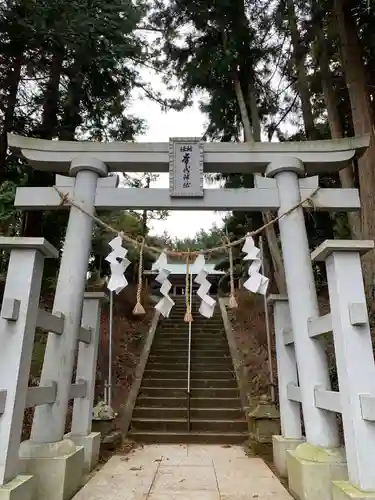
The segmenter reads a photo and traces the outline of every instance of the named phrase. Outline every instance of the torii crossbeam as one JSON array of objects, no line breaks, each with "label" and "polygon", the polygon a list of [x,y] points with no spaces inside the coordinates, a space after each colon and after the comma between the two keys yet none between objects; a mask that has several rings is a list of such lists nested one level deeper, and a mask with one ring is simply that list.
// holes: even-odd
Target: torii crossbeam
[{"label": "torii crossbeam", "polygon": [[[202,172],[243,173],[264,173],[267,165],[285,161],[288,157],[296,158],[303,163],[307,175],[336,171],[347,166],[350,161],[364,152],[369,143],[368,137],[326,141],[267,143],[201,143],[202,161]],[[36,169],[68,174],[73,161],[87,161],[91,158],[104,163],[109,171],[116,172],[162,172],[171,171],[171,147],[169,143],[106,143],[49,141],[22,137],[9,134],[9,144],[12,149],[24,158]],[[187,193],[176,197],[167,189],[146,189],[118,188],[114,178],[99,179],[96,190],[94,205],[97,210],[136,209],[200,210],[275,211],[280,207],[279,193],[275,181],[264,182],[259,178],[254,189],[202,189],[202,196]],[[320,189],[314,199],[314,208],[332,211],[352,211],[361,208],[357,189]],[[53,188],[26,187],[18,189],[14,205],[19,209],[30,210],[56,209],[61,207],[59,195]],[[299,180],[301,198],[305,199],[318,187],[318,177]],[[73,196],[75,179],[57,175],[55,184],[63,193]],[[307,202],[304,207],[309,209]]]}]

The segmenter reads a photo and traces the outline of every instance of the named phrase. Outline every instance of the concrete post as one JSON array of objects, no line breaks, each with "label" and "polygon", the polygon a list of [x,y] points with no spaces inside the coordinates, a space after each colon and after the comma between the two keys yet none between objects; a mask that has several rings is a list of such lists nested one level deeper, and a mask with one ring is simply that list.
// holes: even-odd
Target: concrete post
[{"label": "concrete post", "polygon": [[44,258],[49,257],[58,258],[58,251],[43,238],[8,238],[0,237],[0,248],[11,248],[11,251],[0,318],[0,390],[5,391],[5,406],[0,412],[0,497],[4,499],[1,486],[12,481],[20,473],[20,466],[18,457],[28,386],[31,361],[32,357],[41,283],[43,271]]},{"label": "concrete post", "polygon": [[284,338],[284,330],[291,329],[291,323],[288,300],[286,296],[278,295],[269,295],[268,302],[273,304],[274,322],[276,347],[280,414],[282,436],[273,436],[273,451],[274,463],[277,470],[281,477],[287,477],[287,460],[286,451],[293,450],[304,441],[302,434],[301,415],[301,408],[300,403],[289,400],[287,392],[287,388],[288,384],[292,383],[298,386],[298,379],[297,366],[294,345],[285,345]]},{"label": "concrete post", "polygon": [[[330,390],[330,384],[327,362],[323,346],[316,340],[311,339],[308,334],[308,319],[319,315],[317,297],[304,218],[303,209],[299,207],[279,221],[280,234],[285,270],[292,326],[297,359],[299,380],[305,426],[306,438],[311,445],[324,448],[331,448],[339,445],[339,436],[335,414],[315,408],[314,387],[318,385]],[[266,172],[267,177],[275,177],[278,187],[280,202],[279,214],[285,213],[301,201],[298,175],[303,176],[305,172],[303,164],[299,159],[292,157],[285,157],[268,165]]]},{"label": "concrete post", "polygon": [[302,434],[300,404],[297,402],[289,400],[287,394],[287,386],[291,383],[298,385],[298,379],[297,366],[294,345],[285,345],[284,340],[284,330],[291,329],[291,325],[288,300],[287,297],[279,296],[270,296],[274,303],[274,318],[278,375],[279,389],[279,397],[282,437],[301,440]]},{"label": "concrete post", "polygon": [[79,398],[74,400],[71,432],[64,437],[72,440],[77,446],[83,446],[85,451],[85,472],[89,472],[96,466],[99,457],[100,441],[100,433],[96,432],[91,432],[92,424],[92,414],[95,391],[95,386],[97,363],[98,350],[100,335],[101,303],[107,299],[106,293],[102,292],[94,293],[86,292],[84,296],[82,319],[82,326],[91,329],[92,335],[90,344],[80,343],[79,348],[76,375],[76,381],[85,380],[86,384],[86,394],[84,398]]},{"label": "concrete post", "polygon": [[[35,443],[48,443],[57,442],[63,439],[72,377],[73,366],[77,344],[78,329],[80,328],[84,292],[90,252],[93,222],[92,218],[75,207],[71,207],[55,297],[53,311],[63,313],[65,317],[65,323],[63,335],[49,334],[41,378],[41,385],[52,380],[57,381],[57,395],[56,402],[52,405],[46,405],[36,408],[34,418],[31,435],[31,441]],[[94,205],[98,176],[107,176],[107,167],[98,159],[81,157],[73,161],[70,170],[71,176],[76,176],[73,198],[79,203],[90,213],[94,213]]]},{"label": "concrete post", "polygon": [[374,246],[374,242],[362,241],[333,240],[324,242],[313,254],[315,260],[325,260],[326,264],[336,359],[345,441],[349,478],[356,487],[363,491],[372,490],[374,495],[370,497],[375,499],[375,475],[374,471],[375,455],[375,423],[364,419],[362,414],[360,394],[375,396],[375,369],[370,328],[367,311],[366,300],[363,283],[360,254],[364,253]]}]

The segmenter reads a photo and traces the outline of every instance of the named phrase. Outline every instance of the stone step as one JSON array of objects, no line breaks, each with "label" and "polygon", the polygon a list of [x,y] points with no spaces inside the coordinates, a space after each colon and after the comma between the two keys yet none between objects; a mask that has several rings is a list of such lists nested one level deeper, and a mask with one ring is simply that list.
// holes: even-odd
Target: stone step
[{"label": "stone step", "polygon": [[[187,370],[170,370],[166,369],[160,370],[155,370],[148,369],[147,365],[144,375],[144,379],[181,379],[183,380],[187,378]],[[235,377],[233,370],[198,370],[194,369],[196,370],[191,370],[191,378],[195,380],[196,379],[204,380],[215,379],[234,379]]]},{"label": "stone step", "polygon": [[[217,324],[213,323],[208,324],[200,323],[192,323],[192,329],[191,327],[192,332],[205,331],[209,331],[210,333],[219,332],[225,332],[222,322]],[[159,326],[158,331],[165,331],[176,330],[189,331],[189,327],[187,323],[180,323],[177,319],[169,321],[171,322],[166,324]]]},{"label": "stone step", "polygon": [[[192,337],[191,342],[192,347],[198,346],[198,348],[201,344],[228,348],[228,343],[226,338],[216,338],[212,339],[205,337]],[[169,336],[170,337],[157,337],[154,342],[154,345],[160,344],[165,345],[173,345],[188,348],[189,338],[181,338]]]},{"label": "stone step", "polygon": [[[221,379],[210,379],[206,380],[202,379],[191,379],[191,388],[195,389],[206,388],[218,388],[237,389],[237,379],[233,378]],[[143,386],[149,388],[153,387],[182,388],[187,388],[187,377],[184,379],[165,379],[147,378],[143,378],[141,388],[141,390]]]},{"label": "stone step", "polygon": [[193,443],[240,444],[247,439],[247,423],[241,408],[241,399],[220,311],[217,309],[214,318],[206,319],[197,312],[201,302],[196,300],[193,307],[193,322],[191,326],[191,356],[190,375],[191,379],[190,408],[191,428],[189,433],[187,427],[187,415],[188,398],[187,389],[189,334],[189,326],[183,320],[186,309],[184,296],[172,310],[170,318],[162,320],[158,327],[148,360],[134,410],[129,437],[143,443]]},{"label": "stone step", "polygon": [[[229,371],[234,373],[234,369],[231,361],[226,361],[219,363],[209,363],[191,362],[191,372],[202,371],[206,370],[215,371]],[[188,368],[188,363],[186,358],[183,362],[177,362],[171,361],[162,363],[151,361],[147,364],[147,370],[150,371],[154,370],[159,371],[171,371],[178,370],[186,372]]]},{"label": "stone step", "polygon": [[[151,431],[174,432],[184,432],[187,428],[187,417],[181,419],[133,418],[131,425],[131,430],[140,431]],[[244,418],[236,420],[212,420],[190,419],[190,428],[192,432],[196,431],[199,432],[203,431],[210,432],[237,432],[241,433],[246,431],[248,428],[247,421]]]},{"label": "stone step", "polygon": [[[207,319],[201,316],[199,311],[192,311],[193,318],[192,325],[196,324],[223,324],[223,321],[221,317],[217,315],[212,317],[211,319]],[[178,310],[173,309],[171,315],[166,319],[162,320],[161,324],[166,324],[172,321],[178,322],[184,325],[188,325],[190,324],[184,321],[184,317],[186,312],[186,308]]]},{"label": "stone step", "polygon": [[[208,331],[210,334],[219,333],[225,333],[224,325],[221,323],[214,324],[192,323],[191,333],[195,333]],[[189,325],[186,323],[182,323],[176,319],[169,321],[171,322],[163,325],[159,325],[157,329],[158,332],[170,332],[175,330],[184,333],[189,332]]]},{"label": "stone step", "polygon": [[[192,355],[197,354],[202,354],[206,356],[215,356],[228,355],[229,351],[228,347],[217,347],[207,346],[202,348],[197,346],[192,346],[191,351]],[[173,348],[160,347],[156,346],[157,347],[151,349],[151,354],[160,355],[164,355],[168,354],[171,356],[182,354],[187,354],[187,348],[183,346],[173,346]]]},{"label": "stone step", "polygon": [[[221,318],[220,310],[215,308],[214,314],[211,318],[207,318],[200,314],[199,310],[200,306],[200,303],[193,305],[192,310],[193,315],[196,315],[196,318],[192,318],[195,320],[199,320],[208,322],[218,320],[222,321],[222,316]],[[172,309],[169,318],[166,318],[167,321],[173,317],[179,315],[181,321],[181,314],[186,314],[186,304],[175,304]],[[183,322],[184,317],[183,315],[182,320]]]},{"label": "stone step", "polygon": [[[195,309],[193,306],[192,310],[193,318],[193,322],[203,322],[207,323],[216,322],[223,322],[221,315],[218,311],[215,315],[215,312],[212,318],[206,318],[199,313],[199,308]],[[186,306],[180,308],[175,306],[174,306],[169,317],[170,318],[163,319],[163,323],[170,321],[171,319],[178,318],[181,323],[185,323],[184,318],[186,311]]]},{"label": "stone step", "polygon": [[[174,397],[181,398],[187,396],[187,390],[183,385],[179,387],[151,387],[141,386],[139,393],[139,397],[159,397],[163,398],[168,397]],[[238,388],[193,388],[191,391],[191,398],[239,398],[240,396]]]},{"label": "stone step", "polygon": [[[193,329],[191,333],[192,338],[199,338],[203,336],[210,338],[208,339],[217,338],[227,338],[224,330],[220,328],[211,329],[205,328],[200,329]],[[175,325],[169,328],[165,328],[162,332],[157,332],[156,337],[161,336],[179,336],[183,337],[188,338],[189,334],[188,329],[182,329]]]},{"label": "stone step", "polygon": [[[192,310],[193,318],[193,322],[203,322],[207,323],[216,322],[223,322],[221,315],[219,311],[215,314],[215,312],[212,318],[206,318],[199,313],[199,307],[195,309],[193,306]],[[186,307],[185,305],[182,307],[174,306],[169,317],[162,320],[164,323],[176,318],[182,323],[186,324],[184,318],[186,311]]]},{"label": "stone step", "polygon": [[[203,333],[193,332],[191,337],[192,339],[201,340],[214,341],[214,340],[227,342],[227,338],[226,338],[225,334],[217,333],[218,332],[212,333]],[[164,332],[156,335],[155,339],[171,340],[169,339],[176,340],[174,339],[183,341],[189,338],[188,332],[180,333],[176,332],[172,332],[164,333]]]},{"label": "stone step", "polygon": [[[228,348],[228,341],[224,338],[218,338],[196,337],[191,337],[191,343],[192,347],[204,345],[211,346],[223,347]],[[154,341],[154,345],[165,345],[167,346],[172,345],[176,346],[187,347],[189,343],[189,338],[186,336],[185,338],[181,338],[169,336],[170,337],[156,337]]]},{"label": "stone step", "polygon": [[229,445],[242,444],[249,438],[247,433],[232,433],[196,432],[156,432],[132,431],[127,435],[135,441],[146,444],[154,443],[163,444],[218,444]]},{"label": "stone step", "polygon": [[[230,355],[229,351],[216,353],[208,350],[199,351],[199,350],[190,350],[190,355],[191,361],[199,363],[204,363],[209,362],[210,364],[217,363],[225,363],[229,362],[232,363],[232,359]],[[188,360],[188,350],[184,351],[178,351],[177,353],[173,350],[161,350],[154,352],[152,350],[148,358],[149,362],[157,362],[176,363],[183,362]]]},{"label": "stone step", "polygon": [[[212,336],[210,337],[206,335],[204,337],[203,335],[199,336],[192,335],[191,340],[192,344],[205,343],[209,343],[214,345],[217,344],[221,344],[228,345],[227,339],[223,336]],[[173,334],[162,336],[156,336],[155,342],[162,343],[170,343],[172,342],[178,345],[180,344],[187,345],[189,341],[188,335],[180,336]]]},{"label": "stone step", "polygon": [[[211,339],[205,337],[199,338],[193,337],[191,340],[191,347],[198,347],[204,345],[215,347],[224,347],[228,350],[228,344],[227,340],[223,338],[219,338]],[[188,348],[189,342],[189,338],[175,338],[173,337],[161,338],[160,337],[155,339],[153,346],[157,345],[171,347],[169,346],[174,346]]]},{"label": "stone step", "polygon": [[[202,343],[221,344],[228,345],[226,337],[214,335],[210,336],[201,334],[203,335],[192,335],[191,338],[192,343],[199,343],[204,342]],[[166,343],[173,342],[177,344],[184,344],[182,345],[188,344],[189,340],[189,336],[187,334],[183,335],[173,334],[167,334],[165,335],[157,335],[154,342],[161,342]]]},{"label": "stone step", "polygon": [[[210,350],[229,351],[227,343],[221,342],[203,341],[201,342],[192,340],[191,345],[191,350],[200,350],[204,351],[206,350]],[[163,341],[157,340],[152,346],[154,350],[164,349],[169,350],[187,350],[189,345],[187,341],[181,342],[177,342],[173,340],[167,341]]]},{"label": "stone step", "polygon": [[[164,407],[169,408],[187,408],[187,396],[185,392],[185,397],[146,397],[138,396],[136,403],[136,407],[143,407],[160,408]],[[241,403],[239,397],[229,398],[206,398],[190,397],[190,403],[191,407],[198,408],[219,408],[232,409],[241,407]]]},{"label": "stone step", "polygon": [[[219,364],[223,364],[232,363],[232,359],[229,355],[223,356],[211,355],[207,356],[205,352],[205,355],[199,354],[194,355],[191,359],[192,363],[198,363],[205,364],[207,363],[211,365],[219,363]],[[151,353],[149,358],[149,362],[166,363],[180,363],[187,362],[187,353],[179,353],[178,355],[166,354],[157,354]]]},{"label": "stone step", "polygon": [[[191,419],[206,420],[237,420],[244,419],[244,414],[242,408],[194,408],[190,407],[190,415]],[[136,406],[136,407],[133,413],[133,418],[138,419],[152,418],[155,419],[187,419],[187,407],[173,408],[163,407],[161,408]]]}]

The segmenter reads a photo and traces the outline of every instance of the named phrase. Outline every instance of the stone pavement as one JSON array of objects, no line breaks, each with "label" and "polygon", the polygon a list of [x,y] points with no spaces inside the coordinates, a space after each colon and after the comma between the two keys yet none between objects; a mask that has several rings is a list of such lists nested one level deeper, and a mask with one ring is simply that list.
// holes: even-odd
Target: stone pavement
[{"label": "stone pavement", "polygon": [[74,498],[74,500],[253,500],[291,500],[292,498],[276,477],[260,458],[247,458],[241,446],[228,447],[217,445],[150,445],[134,450],[130,455],[113,457],[84,487]]}]

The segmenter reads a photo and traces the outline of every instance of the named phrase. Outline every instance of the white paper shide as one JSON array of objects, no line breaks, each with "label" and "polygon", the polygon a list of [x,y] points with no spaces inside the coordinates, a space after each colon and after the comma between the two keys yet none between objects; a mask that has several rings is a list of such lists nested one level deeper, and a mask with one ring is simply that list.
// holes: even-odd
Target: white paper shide
[{"label": "white paper shide", "polygon": [[128,250],[122,246],[122,240],[121,236],[117,236],[117,237],[110,241],[109,245],[112,249],[112,252],[104,259],[110,263],[111,275],[108,284],[108,289],[118,294],[128,285],[128,282],[124,275],[127,268],[130,264],[130,262],[126,257]]},{"label": "white paper shide", "polygon": [[168,278],[170,272],[167,268],[167,255],[163,252],[152,266],[152,270],[157,270],[159,273],[157,277],[156,276],[156,281],[161,284],[160,292],[164,297],[156,304],[155,308],[165,317],[169,317],[171,311],[175,303],[169,295],[170,290],[172,285]]},{"label": "white paper shide", "polygon": [[211,287],[211,283],[207,280],[208,273],[204,269],[205,263],[205,259],[204,255],[199,255],[194,263],[194,267],[197,271],[197,275],[193,281],[201,286],[200,287],[197,292],[197,295],[201,298],[201,302],[199,310],[200,314],[207,318],[211,318],[213,315],[216,303],[216,302],[213,298],[209,296],[209,291]]},{"label": "white paper shide", "polygon": [[247,253],[243,259],[243,260],[248,261],[253,261],[249,267],[248,271],[249,279],[244,283],[244,287],[249,291],[254,293],[258,293],[264,295],[266,294],[269,283],[269,279],[261,274],[259,273],[261,266],[261,252],[259,248],[255,246],[254,239],[250,236],[248,236],[242,249],[242,252]]}]

